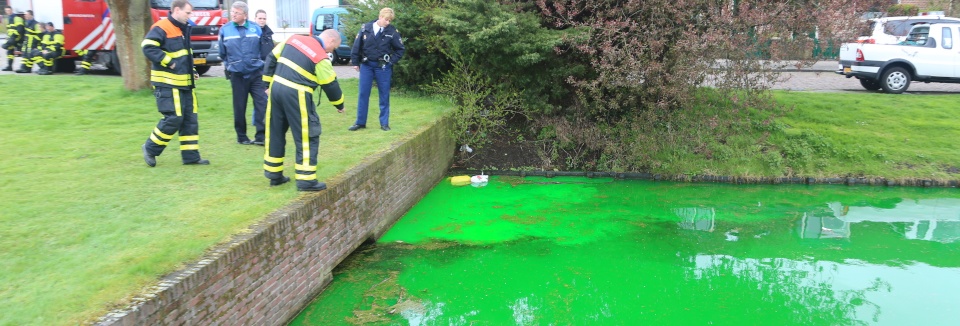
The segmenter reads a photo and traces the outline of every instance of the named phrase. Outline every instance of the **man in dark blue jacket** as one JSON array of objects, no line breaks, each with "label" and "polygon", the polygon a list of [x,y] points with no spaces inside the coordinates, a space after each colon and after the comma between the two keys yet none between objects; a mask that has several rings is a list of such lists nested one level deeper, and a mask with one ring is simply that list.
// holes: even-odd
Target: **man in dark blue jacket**
[{"label": "man in dark blue jacket", "polygon": [[261,44],[261,51],[262,59],[266,61],[266,56],[272,51],[275,45],[274,41],[272,37],[274,33],[270,27],[266,24],[267,22],[266,11],[261,9],[256,12],[256,22],[260,27],[262,31],[262,34],[260,42]]},{"label": "man in dark blue jacket", "polygon": [[395,27],[389,24],[395,17],[392,8],[384,8],[380,11],[378,20],[364,24],[357,36],[351,52],[351,61],[354,68],[360,72],[357,122],[347,130],[355,131],[366,127],[367,114],[373,79],[376,78],[379,95],[379,105],[380,109],[379,120],[382,130],[389,131],[389,95],[393,66],[404,56],[405,48],[401,40],[401,36]]},{"label": "man in dark blue jacket", "polygon": [[[262,29],[256,24],[247,20],[248,8],[246,2],[238,1],[233,3],[231,7],[231,22],[226,24],[220,29],[219,42],[219,54],[225,64],[225,73],[231,82],[233,97],[234,125],[237,135],[237,143],[246,145],[253,144],[264,146],[265,125],[264,121],[267,102],[266,87],[262,80],[262,72],[265,54],[261,53],[261,43]],[[253,124],[256,128],[256,132],[253,142],[247,137],[246,112],[248,93],[253,99],[254,105]]]}]

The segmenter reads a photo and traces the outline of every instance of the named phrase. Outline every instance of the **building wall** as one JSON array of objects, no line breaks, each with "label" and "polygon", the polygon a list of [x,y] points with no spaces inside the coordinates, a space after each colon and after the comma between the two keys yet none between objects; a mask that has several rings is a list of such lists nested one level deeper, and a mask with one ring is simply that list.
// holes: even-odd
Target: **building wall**
[{"label": "building wall", "polygon": [[364,242],[377,239],[403,214],[442,180],[453,158],[454,143],[448,132],[451,124],[447,121],[435,124],[384,152],[370,157],[344,174],[327,181],[328,190],[306,195],[271,214],[261,222],[251,227],[251,233],[236,236],[231,242],[216,247],[198,261],[162,279],[150,292],[137,297],[129,308],[110,313],[99,321],[99,325],[280,325],[290,320],[331,281],[333,268]]}]

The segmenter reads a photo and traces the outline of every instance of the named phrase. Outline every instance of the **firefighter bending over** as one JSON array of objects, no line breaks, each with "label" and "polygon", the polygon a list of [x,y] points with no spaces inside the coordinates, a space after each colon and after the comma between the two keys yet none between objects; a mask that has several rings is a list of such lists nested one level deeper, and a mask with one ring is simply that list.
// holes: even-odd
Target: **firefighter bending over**
[{"label": "firefighter bending over", "polygon": [[285,134],[290,128],[296,152],[295,171],[298,191],[318,191],[326,189],[326,184],[317,180],[316,173],[321,124],[312,99],[313,93],[319,85],[339,113],[343,113],[344,99],[327,53],[335,50],[342,41],[337,30],[327,29],[318,36],[294,35],[284,42],[275,47],[267,57],[262,80],[269,83],[268,90],[269,98],[266,111],[266,151],[264,157],[265,176],[270,180],[270,186],[280,185],[290,181],[282,174],[285,149]]}]

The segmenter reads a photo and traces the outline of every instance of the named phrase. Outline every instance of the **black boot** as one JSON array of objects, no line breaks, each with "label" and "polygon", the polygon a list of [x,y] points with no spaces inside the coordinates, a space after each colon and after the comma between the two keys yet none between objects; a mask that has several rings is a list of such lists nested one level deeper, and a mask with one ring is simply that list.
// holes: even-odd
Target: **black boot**
[{"label": "black boot", "polygon": [[270,179],[270,186],[272,187],[282,185],[290,181],[290,177],[282,176],[281,174],[281,177],[276,179]]},{"label": "black boot", "polygon": [[21,65],[21,67],[17,70],[14,72],[19,73],[30,73],[32,70],[32,68],[25,65]]},{"label": "black boot", "polygon": [[75,73],[75,75],[85,75],[87,74],[87,70],[82,68],[80,69],[78,69]]},{"label": "black boot", "polygon": [[50,68],[45,67],[41,67],[38,71],[37,74],[40,75],[52,75],[53,73]]},{"label": "black boot", "polygon": [[319,191],[324,190],[327,188],[325,183],[314,180],[308,181],[297,180],[297,187],[299,191]]},{"label": "black boot", "polygon": [[13,59],[8,59],[8,65],[1,71],[13,71]]}]

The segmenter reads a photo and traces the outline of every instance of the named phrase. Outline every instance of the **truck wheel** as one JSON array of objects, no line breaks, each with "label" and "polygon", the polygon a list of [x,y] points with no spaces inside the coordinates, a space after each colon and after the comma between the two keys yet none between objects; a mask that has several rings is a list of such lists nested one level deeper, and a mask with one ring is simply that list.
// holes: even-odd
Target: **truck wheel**
[{"label": "truck wheel", "polygon": [[867,90],[874,91],[879,90],[881,89],[881,85],[877,81],[869,79],[859,79],[861,86]]},{"label": "truck wheel", "polygon": [[899,94],[908,89],[911,81],[910,73],[905,69],[901,67],[892,67],[883,72],[880,80],[880,84],[885,92],[893,94]]},{"label": "truck wheel", "polygon": [[338,64],[340,59],[336,53],[335,51],[333,52],[328,53],[331,64],[334,65]]},{"label": "truck wheel", "polygon": [[201,66],[196,66],[194,67],[197,72],[199,75],[203,75],[208,72],[211,68],[211,66],[203,65],[199,65]]},{"label": "truck wheel", "polygon": [[110,64],[112,69],[116,74],[121,75],[122,75],[122,70],[120,65],[120,61],[116,51],[112,51],[111,53],[110,51]]}]

